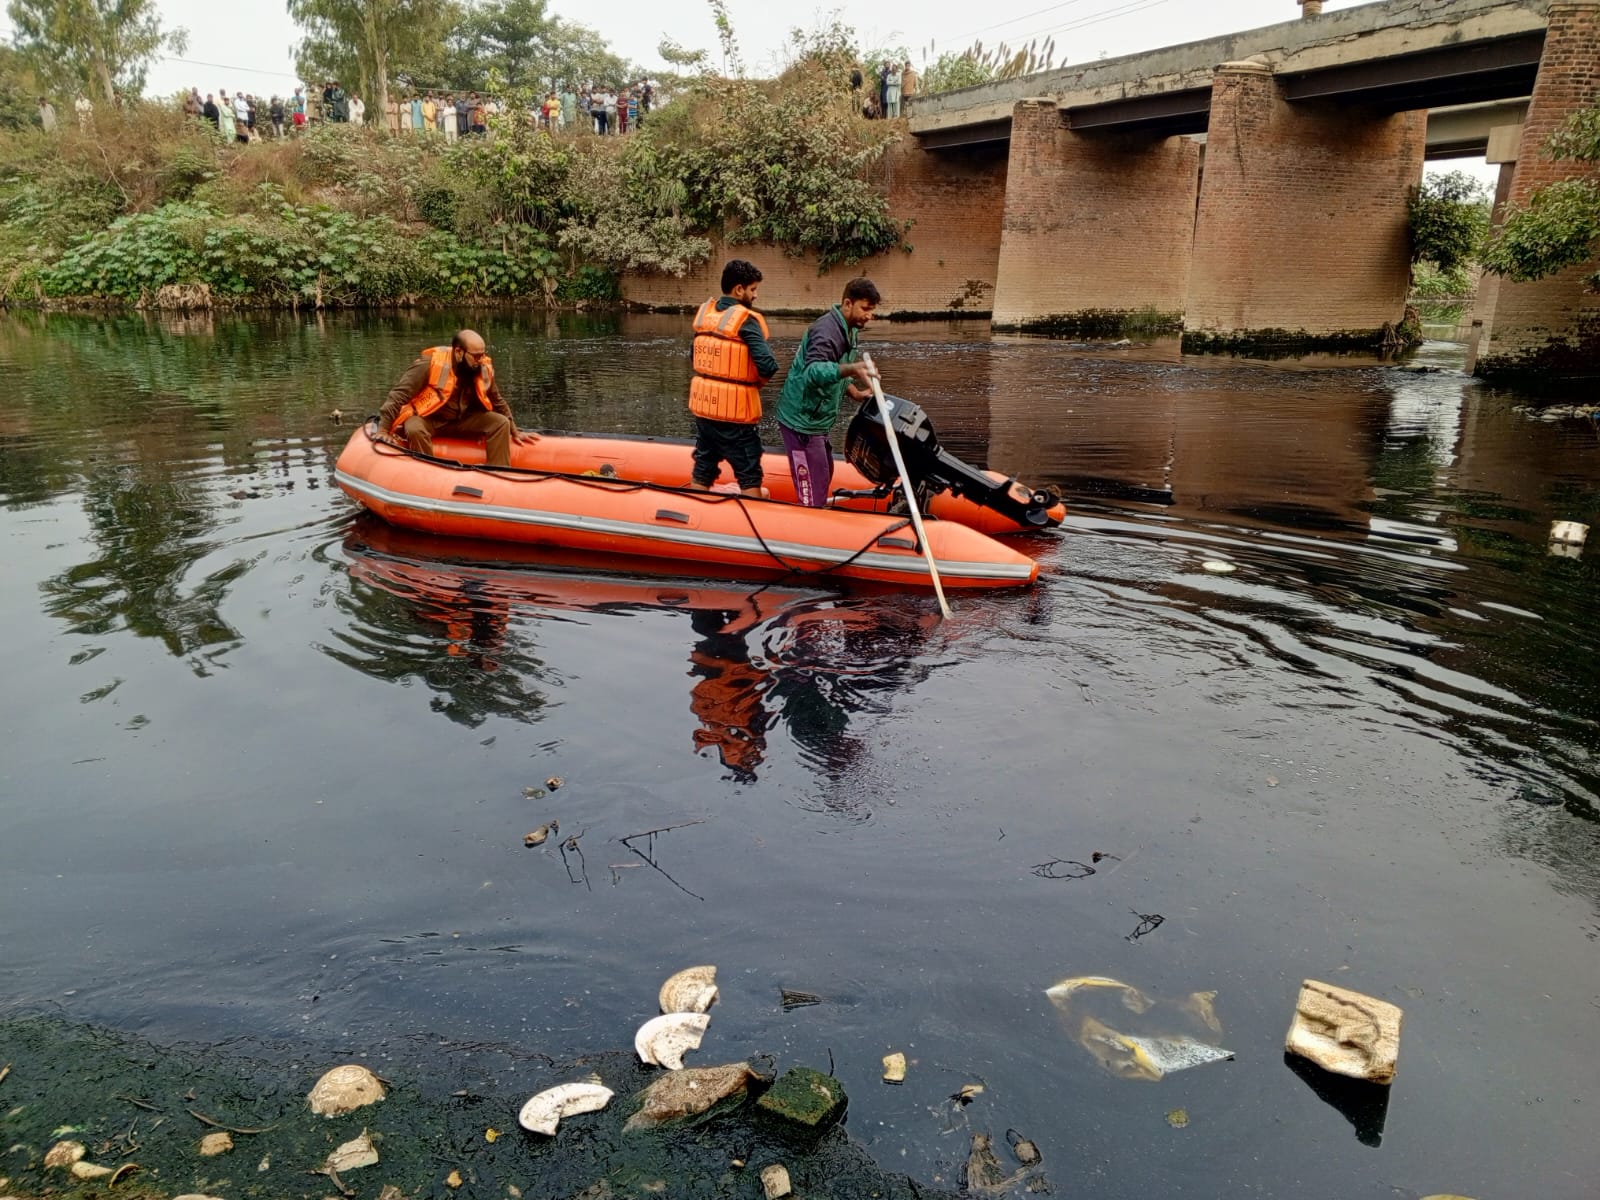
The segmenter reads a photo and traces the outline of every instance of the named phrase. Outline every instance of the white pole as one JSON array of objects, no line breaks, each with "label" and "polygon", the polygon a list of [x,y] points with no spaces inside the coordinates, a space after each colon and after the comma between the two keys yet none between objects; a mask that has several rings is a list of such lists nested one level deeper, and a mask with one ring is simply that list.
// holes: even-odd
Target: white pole
[{"label": "white pole", "polygon": [[870,354],[863,354],[863,361],[872,373],[870,380],[909,511],[910,517],[925,558],[943,618],[951,617],[951,611],[945,597],[936,564],[916,502],[915,489],[907,471],[893,426],[892,412],[883,392]]}]

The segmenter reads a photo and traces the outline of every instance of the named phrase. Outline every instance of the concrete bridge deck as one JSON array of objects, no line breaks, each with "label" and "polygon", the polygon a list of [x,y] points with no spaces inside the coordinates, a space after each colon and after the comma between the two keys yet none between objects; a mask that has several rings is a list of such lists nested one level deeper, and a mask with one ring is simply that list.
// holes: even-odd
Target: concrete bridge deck
[{"label": "concrete bridge deck", "polygon": [[907,100],[904,109],[912,133],[926,150],[1009,140],[1012,111],[1019,100],[1046,98],[1056,101],[1070,130],[1134,132],[1160,136],[1204,133],[1208,127],[1215,71],[1219,64],[1249,59],[1270,67],[1289,101],[1339,100],[1389,113],[1528,98],[1532,93],[1546,34],[1549,0],[1389,0],[1214,38]]}]

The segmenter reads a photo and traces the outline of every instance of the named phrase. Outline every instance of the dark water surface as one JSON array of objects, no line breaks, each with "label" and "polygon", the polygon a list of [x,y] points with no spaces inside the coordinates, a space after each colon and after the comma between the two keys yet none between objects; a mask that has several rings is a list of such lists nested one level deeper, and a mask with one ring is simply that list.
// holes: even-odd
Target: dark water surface
[{"label": "dark water surface", "polygon": [[[173,1040],[287,1042],[414,1072],[418,1045],[497,1046],[558,1055],[626,1049],[672,970],[715,962],[723,992],[697,1062],[833,1063],[851,1098],[848,1129],[885,1168],[949,1186],[973,1130],[1019,1129],[1040,1145],[1059,1195],[1594,1197],[1600,1093],[1600,752],[1596,556],[1549,553],[1549,521],[1600,518],[1600,434],[1584,421],[1542,421],[1459,374],[1459,348],[1431,343],[1410,367],[1181,359],[1172,344],[1088,347],[990,336],[982,325],[880,327],[871,333],[890,389],[923,403],[956,453],[1064,488],[1074,515],[1039,548],[1044,577],[1031,591],[957,596],[953,621],[938,625],[931,596],[583,574],[395,533],[362,519],[329,479],[348,429],[326,414],[371,411],[417,350],[446,336],[450,316],[183,322],[32,316],[0,322],[0,358],[12,396],[0,428],[0,618],[6,626],[0,812],[0,1004]],[[483,320],[510,402],[525,426],[683,433],[686,339],[681,318],[550,319],[520,314]],[[1077,1045],[1043,990],[1064,976],[1111,975],[1166,1000],[1213,989],[1229,1060],[1148,1082],[1114,1079]],[[1303,977],[1352,986],[1405,1008],[1400,1067],[1386,1112],[1340,1112],[1284,1062],[1282,1039]],[[554,816],[579,849],[523,848],[522,834]],[[425,1065],[473,1084],[488,1067],[464,1052]],[[904,1087],[878,1082],[888,1050],[913,1060]],[[785,1012],[779,987],[816,992],[825,1002]],[[970,1081],[987,1089],[965,1109],[945,1098]],[[522,794],[554,774],[566,785],[543,799]],[[785,362],[802,325],[777,323]]]}]

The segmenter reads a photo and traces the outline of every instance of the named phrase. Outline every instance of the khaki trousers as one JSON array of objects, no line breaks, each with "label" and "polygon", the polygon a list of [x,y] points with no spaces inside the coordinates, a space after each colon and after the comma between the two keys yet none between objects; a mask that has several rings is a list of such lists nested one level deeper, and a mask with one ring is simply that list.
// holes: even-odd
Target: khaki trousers
[{"label": "khaki trousers", "polygon": [[487,464],[494,466],[510,466],[510,441],[512,422],[499,412],[479,411],[457,420],[412,416],[403,424],[403,433],[410,448],[422,454],[433,455],[433,438],[435,434],[474,437],[480,436],[484,439]]}]

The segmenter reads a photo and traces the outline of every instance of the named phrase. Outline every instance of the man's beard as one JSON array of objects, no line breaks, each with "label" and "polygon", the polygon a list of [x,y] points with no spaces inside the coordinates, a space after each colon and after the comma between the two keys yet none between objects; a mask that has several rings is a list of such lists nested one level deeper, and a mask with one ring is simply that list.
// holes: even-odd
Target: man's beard
[{"label": "man's beard", "polygon": [[458,374],[468,377],[475,378],[481,373],[481,361],[475,364],[469,363],[464,359],[456,363],[456,370]]}]

